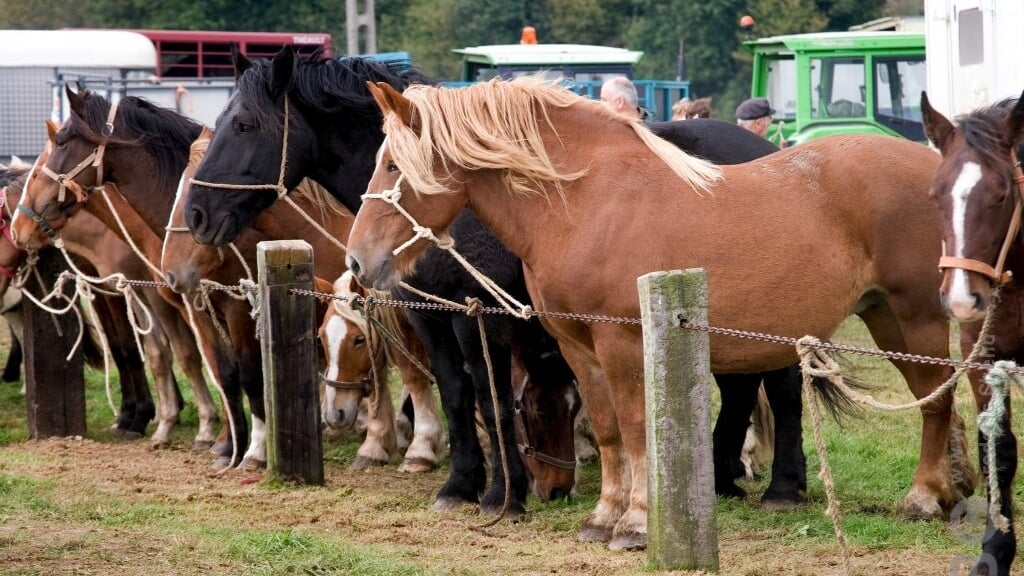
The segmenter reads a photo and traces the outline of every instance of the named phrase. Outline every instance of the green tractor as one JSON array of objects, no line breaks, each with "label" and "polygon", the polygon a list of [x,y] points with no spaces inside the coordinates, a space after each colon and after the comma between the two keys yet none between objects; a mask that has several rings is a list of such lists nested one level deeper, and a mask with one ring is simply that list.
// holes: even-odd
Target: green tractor
[{"label": "green tractor", "polygon": [[921,92],[926,89],[925,39],[922,33],[879,31],[852,31],[786,35],[748,41],[744,44],[754,55],[753,68],[752,97],[766,97],[775,111],[767,137],[780,146],[796,144],[825,135],[863,133],[892,135],[925,142],[919,102]]}]

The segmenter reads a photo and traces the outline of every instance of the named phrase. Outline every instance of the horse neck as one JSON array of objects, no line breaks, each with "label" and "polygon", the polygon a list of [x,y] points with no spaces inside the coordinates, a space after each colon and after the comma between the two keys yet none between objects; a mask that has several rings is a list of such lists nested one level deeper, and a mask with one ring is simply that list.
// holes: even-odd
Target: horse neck
[{"label": "horse neck", "polygon": [[[162,238],[165,226],[169,219],[175,196],[178,183],[177,179],[167,182],[156,181],[158,171],[154,157],[143,148],[138,146],[130,146],[108,151],[110,181],[116,182],[117,188],[125,201],[130,204],[131,211],[136,213],[150,230]],[[180,175],[184,169],[187,158],[185,153],[181,166],[171,170],[170,174]]]},{"label": "horse neck", "polygon": [[102,277],[117,272],[125,272],[118,263],[122,261],[129,249],[121,239],[104,223],[87,210],[83,211],[69,219],[66,226],[61,230],[61,237],[67,250],[91,262]]},{"label": "horse neck", "polygon": [[110,205],[102,198],[97,196],[103,192],[95,192],[86,204],[86,210],[94,216],[122,241],[129,245],[134,244],[151,263],[158,266],[160,262],[163,239],[162,235],[158,234],[123,195],[119,186],[107,183],[106,188],[106,196],[110,201]]},{"label": "horse neck", "polygon": [[345,125],[344,119],[336,120],[329,118],[313,118],[312,126],[317,130],[318,147],[319,153],[309,174],[304,174],[322,185],[336,199],[352,213],[357,213],[362,203],[361,195],[365,192],[375,167],[376,152],[385,138],[379,128],[362,134],[356,130],[338,131],[333,128],[339,125]]},{"label": "horse neck", "polygon": [[355,217],[349,212],[338,213],[332,206],[321,207],[310,197],[303,195],[297,195],[291,200],[303,211],[324,228],[333,238],[329,238],[311,226],[295,209],[283,200],[278,200],[255,221],[252,227],[268,239],[301,239],[307,241],[313,248],[315,254],[330,255],[330,257],[320,257],[315,261],[316,275],[333,279],[344,272],[345,252],[341,251],[332,239],[344,241],[348,236]]}]

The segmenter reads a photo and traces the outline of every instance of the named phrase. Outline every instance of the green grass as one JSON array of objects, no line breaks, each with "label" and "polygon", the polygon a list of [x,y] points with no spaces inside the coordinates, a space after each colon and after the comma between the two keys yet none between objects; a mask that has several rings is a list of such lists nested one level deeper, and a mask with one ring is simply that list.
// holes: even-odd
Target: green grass
[{"label": "green grass", "polygon": [[[456,564],[438,568],[407,545],[355,543],[341,531],[282,526],[278,529],[218,522],[214,516],[198,522],[175,501],[156,497],[127,502],[101,492],[61,503],[58,490],[74,490],[19,472],[38,463],[18,452],[0,450],[0,528],[11,523],[60,522],[80,527],[86,534],[46,549],[47,557],[87,558],[101,564],[98,574],[120,567],[116,549],[96,551],[104,535],[149,539],[168,551],[156,555],[155,573],[199,573],[195,558],[218,573],[262,575],[295,574],[323,575],[344,574],[480,574],[489,572],[488,565]],[[865,551],[924,549],[938,554],[974,555],[977,544],[954,533],[946,521],[906,522],[897,513],[917,465],[921,430],[920,412],[881,413],[868,409],[842,426],[826,419],[823,429],[842,514],[842,525],[851,544]],[[830,519],[824,515],[826,497],[818,474],[819,462],[805,409],[804,451],[808,456],[809,504],[790,511],[768,513],[759,508],[757,499],[767,484],[767,478],[743,483],[750,495],[746,500],[717,500],[718,533],[819,554],[834,554],[835,538]],[[583,469],[577,495],[571,500],[546,504],[530,499],[527,526],[531,532],[571,539],[595,504],[600,486],[600,468],[594,462]],[[423,512],[424,501],[391,495],[374,497],[343,483],[326,488],[333,499],[358,498],[370,516],[412,517],[429,532],[438,520]],[[871,394],[885,402],[906,402],[913,398],[896,370],[883,360],[850,356],[857,376],[874,387]],[[108,428],[113,421],[100,374],[87,370],[88,437],[99,442],[118,442]],[[0,385],[0,448],[26,440],[24,402],[15,385]],[[325,444],[325,466],[343,468],[353,461],[358,442],[348,439]],[[188,446],[198,424],[190,389],[183,389],[188,404],[174,440]],[[833,340],[872,347],[862,324],[849,320]],[[957,405],[967,421],[969,438],[976,437],[975,412],[967,385],[957,391]],[[260,493],[289,498],[296,489],[290,485],[260,485]],[[0,549],[25,537],[0,530]],[[31,567],[20,565],[2,574],[36,574]],[[447,472],[444,467],[426,480],[440,485]],[[1024,412],[1017,398],[1016,415]]]}]

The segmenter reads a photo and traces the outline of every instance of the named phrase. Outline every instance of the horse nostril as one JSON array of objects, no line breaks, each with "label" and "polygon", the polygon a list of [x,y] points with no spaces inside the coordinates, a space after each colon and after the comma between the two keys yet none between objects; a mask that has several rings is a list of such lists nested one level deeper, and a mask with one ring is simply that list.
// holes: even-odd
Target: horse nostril
[{"label": "horse nostril", "polygon": [[360,265],[357,259],[351,255],[347,255],[347,263],[348,269],[352,271],[353,275],[358,278],[360,274]]},{"label": "horse nostril", "polygon": [[198,206],[192,206],[191,210],[188,211],[187,223],[193,232],[203,234],[207,225],[206,215],[202,208]]},{"label": "horse nostril", "polygon": [[176,292],[178,291],[178,280],[175,274],[171,272],[165,272],[164,277],[166,282],[171,289]]},{"label": "horse nostril", "polygon": [[986,306],[984,298],[978,293],[972,292],[971,295],[974,300],[975,310],[984,310]]},{"label": "horse nostril", "polygon": [[555,501],[567,498],[568,494],[565,490],[560,487],[555,487],[550,490],[549,499],[551,501]]},{"label": "horse nostril", "polygon": [[337,411],[337,421],[342,423],[345,422],[345,411],[344,409],[340,409],[338,410]]}]

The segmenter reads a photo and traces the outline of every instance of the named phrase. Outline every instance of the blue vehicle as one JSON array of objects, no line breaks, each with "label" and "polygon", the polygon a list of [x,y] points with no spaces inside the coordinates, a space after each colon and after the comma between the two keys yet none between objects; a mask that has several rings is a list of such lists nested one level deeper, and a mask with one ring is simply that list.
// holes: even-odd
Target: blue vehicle
[{"label": "blue vehicle", "polygon": [[639,105],[645,108],[659,120],[670,119],[672,105],[680,99],[690,97],[690,86],[688,81],[634,79],[634,67],[644,52],[605,46],[570,44],[542,44],[530,43],[470,47],[453,50],[462,57],[461,81],[446,83],[450,86],[461,86],[489,80],[495,77],[509,79],[528,74],[542,73],[554,79],[564,80],[566,85],[580,94],[593,99],[599,99],[602,83],[613,76],[624,76],[631,79],[638,91]]}]

